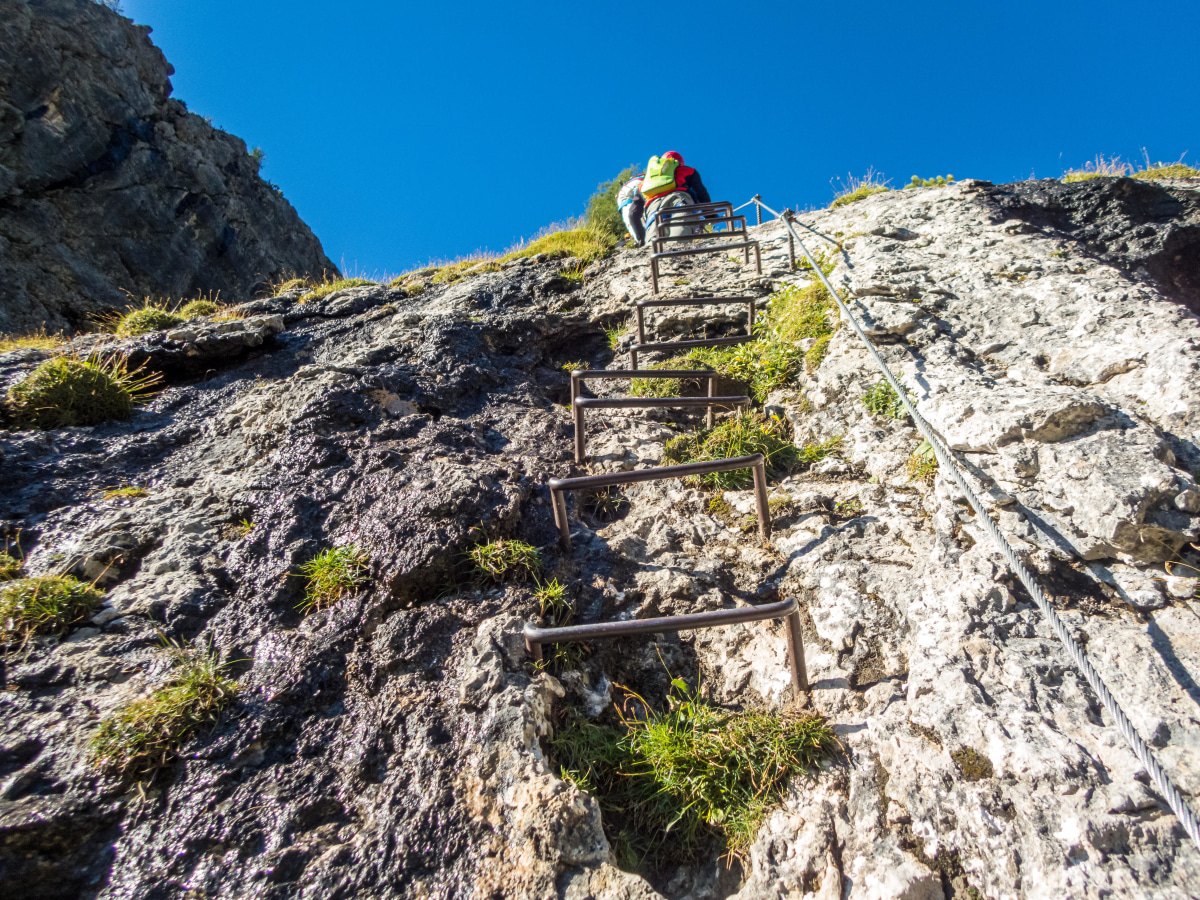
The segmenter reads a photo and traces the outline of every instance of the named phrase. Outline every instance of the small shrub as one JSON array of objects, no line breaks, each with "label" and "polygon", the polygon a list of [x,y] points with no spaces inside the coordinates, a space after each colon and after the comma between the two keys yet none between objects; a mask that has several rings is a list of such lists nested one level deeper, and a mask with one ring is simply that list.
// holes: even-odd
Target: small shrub
[{"label": "small shrub", "polygon": [[44,326],[36,332],[31,332],[24,335],[16,335],[0,334],[0,353],[5,353],[20,349],[56,349],[68,340],[61,332],[53,334],[47,333]]},{"label": "small shrub", "polygon": [[635,694],[626,701],[642,707],[643,714],[621,718],[620,727],[604,726],[577,717],[556,732],[549,745],[564,777],[596,797],[604,817],[605,827],[621,865],[632,870],[648,859],[663,868],[670,863],[693,862],[707,855],[714,844],[723,840],[730,855],[743,858],[769,810],[782,800],[791,776],[809,774],[839,746],[831,731],[819,717],[747,711],[732,713],[705,702],[680,679],[673,679],[666,712],[655,711]]},{"label": "small shrub", "polygon": [[87,619],[103,599],[103,594],[93,586],[68,575],[57,576],[48,575],[25,578],[13,578],[0,586],[0,643],[23,641],[37,634],[64,634],[70,627]]},{"label": "small shrub", "polygon": [[299,607],[305,614],[328,608],[344,597],[356,593],[358,588],[370,581],[367,572],[369,557],[367,553],[353,545],[325,549],[301,568],[299,573],[307,579],[305,599]]},{"label": "small shrub", "polygon": [[804,465],[812,465],[823,460],[840,448],[842,440],[841,436],[835,436],[825,441],[806,445],[797,452],[797,462]]},{"label": "small shrub", "polygon": [[598,230],[615,236],[619,238],[625,236],[626,228],[617,205],[617,195],[623,185],[640,171],[637,166],[631,165],[623,170],[612,180],[599,184],[596,192],[589,198],[583,219],[587,225]]},{"label": "small shrub", "polygon": [[134,337],[154,331],[164,330],[178,326],[187,319],[184,315],[170,310],[163,304],[146,298],[142,307],[130,311],[120,316],[115,323],[115,333],[120,337]]},{"label": "small shrub", "polygon": [[168,680],[147,698],[135,702],[102,721],[92,738],[89,747],[94,764],[113,775],[124,778],[139,778],[151,775],[174,761],[180,748],[203,727],[216,721],[221,711],[232,702],[238,689],[237,682],[225,675],[226,666],[220,663],[215,654],[173,647],[170,651],[175,665]]},{"label": "small shrub", "polygon": [[559,582],[557,578],[552,578],[549,582],[540,583],[533,596],[539,605],[539,615],[544,618],[548,617],[554,624],[563,625],[570,621],[574,613],[571,602],[566,586]]},{"label": "small shrub", "polygon": [[125,486],[123,487],[106,490],[103,496],[104,500],[119,499],[133,499],[145,497],[150,494],[145,488],[133,486]]},{"label": "small shrub", "polygon": [[846,180],[839,189],[835,189],[835,198],[828,208],[836,209],[878,193],[889,192],[890,188],[880,174],[869,168],[864,178],[857,178],[849,174]]},{"label": "small shrub", "polygon": [[339,278],[311,286],[307,293],[301,296],[298,302],[306,303],[321,299],[336,291],[375,284],[373,281],[363,278]]},{"label": "small shrub", "polygon": [[[787,437],[784,424],[778,419],[767,419],[761,412],[745,411],[713,428],[678,436],[669,440],[664,448],[664,460],[674,463],[702,462],[762,453],[769,473],[781,473],[790,468],[797,460],[797,449]],[[752,483],[753,475],[749,468],[724,472],[710,473],[698,477],[700,483],[720,490],[735,490],[747,487]]]},{"label": "small shrub", "polygon": [[987,757],[970,747],[964,747],[951,752],[951,757],[958,766],[965,780],[973,782],[993,777],[994,771],[992,764]]},{"label": "small shrub", "polygon": [[141,376],[141,369],[128,370],[125,356],[102,357],[96,354],[83,359],[73,355],[63,355],[43,362],[26,378],[9,389],[7,400],[9,411],[19,426],[47,430],[65,427],[91,426],[111,419],[126,420],[130,418],[134,406],[149,399],[152,388],[160,379],[159,375]]},{"label": "small shrub", "polygon": [[501,538],[486,544],[478,545],[470,550],[468,555],[483,576],[498,583],[508,579],[523,581],[535,578],[542,571],[543,563],[540,551],[526,542]]},{"label": "small shrub", "polygon": [[954,183],[954,175],[938,176],[928,179],[923,179],[918,176],[913,175],[909,184],[905,185],[905,188],[915,188],[924,187],[941,186]]},{"label": "small shrub", "polygon": [[906,462],[905,467],[910,481],[931,482],[938,469],[938,462],[932,447],[928,441],[923,441],[911,455]]},{"label": "small shrub", "polygon": [[870,388],[864,396],[862,402],[871,415],[882,416],[900,420],[907,418],[907,413],[899,396],[886,380],[881,379]]}]

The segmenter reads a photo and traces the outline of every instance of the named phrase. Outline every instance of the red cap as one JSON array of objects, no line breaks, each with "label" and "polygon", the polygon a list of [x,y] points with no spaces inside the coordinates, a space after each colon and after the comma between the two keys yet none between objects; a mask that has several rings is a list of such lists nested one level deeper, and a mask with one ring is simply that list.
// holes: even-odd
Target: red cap
[{"label": "red cap", "polygon": [[682,155],[675,151],[670,151],[664,154],[664,158],[672,158],[676,160],[682,166],[684,162]]}]

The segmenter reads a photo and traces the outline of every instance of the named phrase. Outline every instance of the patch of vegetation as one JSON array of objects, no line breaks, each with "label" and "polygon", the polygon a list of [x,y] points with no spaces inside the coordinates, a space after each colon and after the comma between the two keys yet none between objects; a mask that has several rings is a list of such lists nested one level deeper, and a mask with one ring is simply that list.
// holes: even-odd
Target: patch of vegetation
[{"label": "patch of vegetation", "polygon": [[905,188],[913,188],[939,186],[943,186],[947,184],[953,184],[955,179],[953,175],[939,176],[927,179],[923,179],[918,176],[913,175],[909,184],[905,185]]},{"label": "patch of vegetation", "polygon": [[851,499],[836,501],[833,508],[835,514],[843,517],[852,518],[858,515],[863,510],[863,504],[856,497]]},{"label": "patch of vegetation", "polygon": [[271,296],[278,297],[286,293],[302,290],[307,290],[310,286],[310,282],[308,278],[292,277],[270,286],[271,290]]},{"label": "patch of vegetation", "polygon": [[573,618],[574,610],[568,592],[567,585],[561,584],[555,576],[548,581],[540,583],[534,594],[534,599],[539,603],[539,615],[556,625],[565,625]]},{"label": "patch of vegetation", "polygon": [[1181,178],[1200,178],[1200,170],[1179,162],[1168,164],[1159,162],[1154,165],[1133,174],[1134,178],[1147,180]]},{"label": "patch of vegetation", "polygon": [[570,373],[576,371],[585,371],[589,368],[586,363],[582,361],[571,362],[563,363],[561,367],[563,371]]},{"label": "patch of vegetation", "polygon": [[133,337],[151,332],[175,327],[186,321],[186,317],[180,313],[170,310],[165,303],[146,298],[142,307],[131,310],[122,315],[116,320],[114,331],[118,337]]},{"label": "patch of vegetation", "polygon": [[842,440],[840,434],[825,441],[806,445],[797,452],[797,462],[804,465],[812,465],[823,460],[840,448]]},{"label": "patch of vegetation", "polygon": [[44,361],[27,377],[10,388],[7,397],[8,410],[18,426],[48,430],[57,428],[91,426],[111,419],[128,420],[135,406],[148,400],[154,386],[160,379],[159,375],[142,375],[140,368],[129,371],[126,356],[104,357],[94,354],[86,358],[70,355],[63,355]]},{"label": "patch of vegetation", "polygon": [[0,552],[0,583],[17,579],[20,575],[23,563],[22,560],[6,552]]},{"label": "patch of vegetation", "polygon": [[[662,398],[682,396],[685,389],[685,380],[698,386],[703,385],[704,379],[699,377],[694,380],[675,378],[636,378],[631,380],[630,390],[631,396]],[[708,368],[706,364],[687,355],[671,357],[664,362],[641,366],[643,369],[656,370],[687,370],[691,369],[702,370]]]},{"label": "patch of vegetation", "polygon": [[212,299],[202,298],[187,302],[178,309],[178,314],[187,320],[215,315],[222,312],[225,308],[222,304]]},{"label": "patch of vegetation", "polygon": [[882,175],[869,168],[865,176],[859,179],[850,174],[840,188],[835,190],[836,196],[829,208],[836,209],[858,201],[877,193],[889,192],[891,189]]},{"label": "patch of vegetation", "polygon": [[601,524],[606,524],[614,521],[631,505],[616,486],[607,486],[602,488],[582,493],[580,499],[580,507],[583,514],[594,522]]},{"label": "patch of vegetation", "polygon": [[221,536],[226,540],[239,540],[247,536],[254,527],[254,523],[248,519],[244,519],[237,523],[229,523],[222,526],[221,531]]},{"label": "patch of vegetation", "polygon": [[907,417],[907,413],[899,396],[887,381],[881,378],[878,382],[869,389],[862,399],[863,404],[871,415],[884,416],[895,419],[902,420]]},{"label": "patch of vegetation", "polygon": [[549,744],[564,777],[595,796],[604,816],[605,829],[622,866],[633,869],[648,861],[660,866],[700,860],[723,841],[728,855],[743,858],[768,812],[781,801],[791,776],[808,775],[839,746],[831,731],[819,717],[746,711],[732,713],[708,703],[679,679],[673,680],[665,711],[655,711],[636,693],[627,698],[629,705],[642,707],[639,715],[622,716],[619,726],[599,725],[576,717],[558,731]]},{"label": "patch of vegetation", "polygon": [[725,499],[718,496],[709,500],[707,507],[709,513],[719,518],[725,518],[733,515],[733,509]]},{"label": "patch of vegetation", "polygon": [[104,500],[119,499],[133,499],[145,497],[150,494],[145,488],[133,486],[123,486],[123,487],[106,490],[103,496]]},{"label": "patch of vegetation", "polygon": [[927,483],[931,482],[938,469],[937,459],[932,447],[928,441],[923,441],[911,455],[904,465],[910,481],[921,481]]},{"label": "patch of vegetation", "polygon": [[625,329],[625,323],[621,323],[617,325],[603,329],[605,335],[608,348],[613,351],[617,350]]},{"label": "patch of vegetation", "polygon": [[[706,429],[678,436],[669,440],[664,447],[664,460],[673,463],[703,462],[762,453],[769,474],[785,473],[798,459],[797,449],[789,438],[785,424],[777,418],[768,418],[758,411],[744,411],[711,429]],[[721,490],[734,490],[746,488],[752,483],[753,475],[749,468],[696,476],[700,483]]]},{"label": "patch of vegetation", "polygon": [[586,274],[586,265],[581,263],[571,268],[560,273],[563,278],[576,283],[581,284],[585,281]]},{"label": "patch of vegetation", "polygon": [[539,550],[525,542],[500,538],[491,542],[473,547],[467,554],[484,577],[498,583],[508,580],[524,581],[536,578],[543,569],[543,560]]},{"label": "patch of vegetation", "polygon": [[356,277],[329,280],[316,284],[308,284],[309,290],[299,298],[299,303],[306,303],[321,299],[336,291],[375,284],[376,282],[363,278]]},{"label": "patch of vegetation", "polygon": [[970,747],[964,747],[951,752],[951,757],[958,766],[965,780],[973,782],[993,777],[994,771],[992,764],[987,757]]},{"label": "patch of vegetation", "polygon": [[46,575],[24,578],[14,578],[0,585],[0,642],[5,644],[24,641],[35,635],[54,634],[65,634],[70,627],[86,620],[103,600],[103,593],[93,586],[68,575]]},{"label": "patch of vegetation", "polygon": [[582,264],[587,265],[612,253],[616,246],[617,237],[604,229],[587,225],[581,227],[552,231],[535,238],[528,243],[505,254],[499,261],[503,263],[515,258],[530,257],[540,254],[546,254],[550,258],[565,257],[574,257],[579,259]]},{"label": "patch of vegetation", "polygon": [[237,683],[226,674],[227,666],[220,663],[215,653],[170,647],[174,668],[167,681],[147,698],[136,701],[101,722],[89,745],[93,762],[103,770],[122,778],[141,778],[152,775],[173,762],[182,746],[202,728],[216,721],[221,711],[232,702],[238,689]]},{"label": "patch of vegetation", "polygon": [[1116,156],[1109,158],[1099,155],[1093,161],[1086,163],[1082,169],[1069,170],[1062,176],[1062,180],[1067,183],[1082,182],[1104,177],[1129,177],[1146,180],[1177,178],[1191,178],[1200,177],[1200,170],[1182,163],[1183,156],[1175,163],[1151,162],[1148,154],[1144,149],[1145,163],[1140,169]]},{"label": "patch of vegetation", "polygon": [[47,333],[44,326],[36,332],[32,332],[22,335],[0,334],[0,353],[5,353],[20,349],[55,349],[67,341],[67,337],[60,332],[53,334]]},{"label": "patch of vegetation", "polygon": [[625,236],[626,228],[617,205],[617,196],[622,186],[641,170],[635,165],[631,165],[623,170],[612,180],[601,183],[594,194],[589,198],[583,219],[585,223],[596,230],[608,233],[619,238]]},{"label": "patch of vegetation", "polygon": [[299,608],[306,614],[328,608],[344,597],[354,594],[363,585],[369,581],[368,569],[369,557],[366,552],[351,544],[344,546],[326,549],[300,568],[300,574],[307,580],[305,598]]},{"label": "patch of vegetation", "polygon": [[830,334],[818,338],[804,355],[804,360],[805,370],[811,374],[820,366],[828,352],[828,348],[833,336]]}]

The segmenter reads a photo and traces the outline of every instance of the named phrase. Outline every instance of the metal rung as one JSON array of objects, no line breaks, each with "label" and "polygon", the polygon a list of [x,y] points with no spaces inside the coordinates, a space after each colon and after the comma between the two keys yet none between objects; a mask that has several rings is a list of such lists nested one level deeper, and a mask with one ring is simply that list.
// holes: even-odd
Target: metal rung
[{"label": "metal rung", "polygon": [[630,349],[632,367],[637,369],[637,356],[639,352],[669,352],[682,349],[735,345],[752,341],[756,338],[751,334],[717,338],[653,343],[642,343],[633,345]]},{"label": "metal rung", "polygon": [[[641,301],[636,304],[636,314],[639,345],[646,345],[646,340],[644,322],[644,308],[649,307],[656,307],[702,305],[721,305],[731,303],[749,303],[749,314],[747,326],[747,336],[752,336],[755,322],[757,297],[751,296],[733,297],[687,298]],[[636,356],[634,365],[636,369]]]},{"label": "metal rung", "polygon": [[768,604],[731,609],[724,609],[692,614],[548,628],[540,628],[526,622],[523,631],[528,651],[535,661],[543,660],[542,645],[552,643],[579,642],[596,639],[607,639],[637,634],[671,633],[778,618],[784,618],[788,645],[789,666],[795,691],[809,691],[798,606],[794,597]]},{"label": "metal rung", "polygon": [[[650,263],[652,278],[652,292],[656,295],[659,291],[659,277],[658,264],[661,259],[706,253],[724,253],[731,250],[744,249],[747,263],[749,256],[749,248],[753,248],[756,261],[756,274],[762,275],[761,253],[759,242],[755,240],[728,244],[720,244],[716,246],[687,248],[687,249],[663,251],[652,253],[650,257]],[[714,234],[705,237],[719,239],[721,234]]]},{"label": "metal rung", "polygon": [[757,454],[727,459],[606,474],[591,475],[564,479],[550,479],[549,485],[556,524],[559,530],[561,543],[566,552],[572,548],[565,496],[567,491],[687,477],[746,468],[752,469],[759,530],[762,541],[768,541],[771,531],[767,495],[764,454]]}]

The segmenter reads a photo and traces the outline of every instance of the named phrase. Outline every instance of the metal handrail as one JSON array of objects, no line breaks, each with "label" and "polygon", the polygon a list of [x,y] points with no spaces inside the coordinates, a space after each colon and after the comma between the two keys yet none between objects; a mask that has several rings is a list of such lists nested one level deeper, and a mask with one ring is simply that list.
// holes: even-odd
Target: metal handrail
[{"label": "metal handrail", "polygon": [[[651,253],[650,261],[652,280],[652,293],[657,294],[659,290],[658,284],[659,278],[658,264],[661,259],[671,258],[688,255],[697,255],[707,253],[722,253],[732,250],[745,249],[746,262],[748,265],[749,250],[753,249],[756,261],[756,274],[762,275],[761,249],[758,240],[749,240],[731,244],[719,244],[715,246],[695,247],[677,250],[667,250]],[[710,238],[720,237],[720,233],[715,235],[705,235]]]},{"label": "metal handrail", "polygon": [[721,305],[729,303],[749,303],[749,313],[747,327],[747,334],[752,336],[755,322],[757,297],[752,296],[729,297],[681,298],[654,300],[641,300],[636,303],[636,316],[638,335],[638,342],[641,346],[646,344],[644,313],[645,307],[691,306],[708,305]]},{"label": "metal handrail", "polygon": [[1200,819],[1164,770],[1148,744],[1143,740],[1051,603],[1049,598],[1007,540],[965,477],[956,459],[910,398],[907,392],[884,361],[846,303],[830,282],[794,228],[791,217],[785,217],[762,202],[758,194],[750,201],[781,219],[804,254],[816,276],[836,302],[842,315],[852,327],[921,434],[930,445],[942,471],[946,472],[967,499],[994,544],[1028,592],[1066,650],[1069,656],[1112,718],[1133,752],[1195,845],[1200,851]]},{"label": "metal handrail", "polygon": [[523,631],[528,651],[535,662],[543,659],[542,644],[560,643],[613,638],[627,635],[677,632],[777,618],[784,618],[788,645],[789,665],[794,689],[798,692],[809,690],[798,606],[794,597],[769,604],[672,616],[546,628],[540,628],[526,622]]},{"label": "metal handrail", "polygon": [[548,483],[550,489],[555,521],[558,528],[563,549],[569,552],[572,548],[565,496],[567,491],[685,477],[749,468],[753,471],[755,498],[760,537],[765,541],[769,540],[771,529],[768,506],[764,454],[757,454],[727,459],[613,473],[592,475],[561,479],[550,479]]}]

